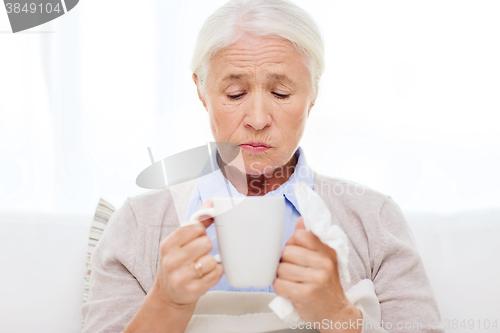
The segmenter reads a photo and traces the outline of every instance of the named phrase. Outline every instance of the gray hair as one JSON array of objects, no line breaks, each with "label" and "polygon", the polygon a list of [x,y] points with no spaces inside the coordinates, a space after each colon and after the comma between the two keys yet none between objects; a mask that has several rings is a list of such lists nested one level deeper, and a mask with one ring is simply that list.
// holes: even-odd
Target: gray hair
[{"label": "gray hair", "polygon": [[305,55],[311,78],[313,97],[313,101],[317,98],[319,81],[324,70],[324,46],[323,39],[317,25],[311,16],[304,10],[288,0],[231,0],[216,10],[204,23],[198,35],[190,70],[198,77],[201,93],[204,94],[206,87],[206,80],[210,65],[210,59],[221,49],[238,41],[246,32],[257,36],[274,37],[280,37],[290,41],[298,51]]}]

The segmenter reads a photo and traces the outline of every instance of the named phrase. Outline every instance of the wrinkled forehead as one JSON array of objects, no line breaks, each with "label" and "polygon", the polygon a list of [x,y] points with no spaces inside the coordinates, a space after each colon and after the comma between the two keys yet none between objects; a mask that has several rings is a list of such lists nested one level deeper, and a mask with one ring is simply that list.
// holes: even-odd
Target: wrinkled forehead
[{"label": "wrinkled forehead", "polygon": [[293,43],[285,39],[276,37],[263,37],[245,36],[234,43],[220,50],[210,61],[210,74],[215,82],[241,81],[255,79],[258,75],[259,79],[276,80],[290,83],[307,79],[303,76],[309,76],[309,68],[307,58],[304,54],[297,50]]}]

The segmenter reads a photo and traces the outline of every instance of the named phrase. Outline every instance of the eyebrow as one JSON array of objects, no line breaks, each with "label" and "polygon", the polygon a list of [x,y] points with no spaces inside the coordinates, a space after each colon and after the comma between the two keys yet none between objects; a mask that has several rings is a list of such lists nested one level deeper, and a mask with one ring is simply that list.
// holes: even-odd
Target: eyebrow
[{"label": "eyebrow", "polygon": [[293,81],[284,74],[281,74],[271,73],[266,76],[269,77],[273,78],[277,80],[284,81],[292,82]]},{"label": "eyebrow", "polygon": [[229,74],[223,78],[223,81],[230,80],[236,80],[245,78],[249,76],[248,74]]},{"label": "eyebrow", "polygon": [[[281,81],[286,81],[292,83],[294,82],[289,78],[289,77],[284,74],[271,73],[267,73],[266,77]],[[243,79],[248,77],[250,75],[245,73],[246,74],[229,74],[224,77],[222,81],[233,80],[238,80]]]}]

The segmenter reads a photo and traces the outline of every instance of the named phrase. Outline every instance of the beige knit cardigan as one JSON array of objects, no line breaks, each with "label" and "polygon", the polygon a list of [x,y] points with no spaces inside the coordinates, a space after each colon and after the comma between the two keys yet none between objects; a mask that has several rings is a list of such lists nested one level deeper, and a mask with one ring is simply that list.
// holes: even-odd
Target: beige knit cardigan
[{"label": "beige knit cardigan", "polygon": [[[432,329],[428,326],[441,320],[437,304],[427,275],[417,249],[414,237],[400,209],[390,197],[355,183],[322,175],[314,171],[314,189],[322,198],[331,212],[333,222],[343,229],[349,240],[349,269],[351,280],[348,284],[341,275],[341,284],[345,291],[363,279],[370,279],[373,283],[380,305],[383,324],[376,323],[362,310],[365,323],[362,332],[444,332],[440,329]],[[89,299],[81,308],[84,324],[82,332],[122,332],[138,310],[141,303],[153,285],[158,267],[160,242],[179,226],[178,214],[183,220],[196,181],[191,181],[171,189],[151,191],[135,197],[130,197],[111,217],[105,230],[92,255]],[[260,292],[235,292],[213,291],[202,296],[194,312],[198,316],[217,314],[233,315],[255,314],[254,322],[259,322],[259,316],[275,316],[266,305],[276,294]],[[421,323],[423,329],[395,329],[408,323]],[[252,332],[246,323],[240,332]],[[295,332],[299,329],[279,330],[279,332]],[[254,332],[273,331],[258,328]],[[390,321],[393,330],[388,330]]]}]

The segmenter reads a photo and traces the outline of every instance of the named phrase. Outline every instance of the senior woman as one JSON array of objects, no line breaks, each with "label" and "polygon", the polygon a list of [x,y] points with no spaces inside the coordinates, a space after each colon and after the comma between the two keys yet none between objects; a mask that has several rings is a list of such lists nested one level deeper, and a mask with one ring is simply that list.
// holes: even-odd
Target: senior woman
[{"label": "senior woman", "polygon": [[[439,332],[428,325],[439,322],[440,316],[429,282],[410,230],[399,208],[389,197],[356,184],[318,174],[309,168],[303,150],[299,145],[307,120],[318,94],[318,84],[324,67],[322,38],[316,25],[307,13],[292,3],[281,0],[233,0],[224,5],[208,18],[199,34],[192,63],[193,77],[201,101],[207,112],[215,141],[231,143],[239,147],[243,161],[241,165],[228,164],[218,152],[215,156],[219,171],[185,187],[180,196],[184,210],[174,208],[171,189],[152,191],[140,196],[128,198],[124,205],[113,214],[93,255],[89,299],[82,307],[85,332],[185,332],[202,296],[217,291],[246,296],[276,293],[290,299],[304,322],[321,322],[326,319],[334,323],[362,322],[362,326],[320,327],[320,332],[384,332],[388,329],[404,328],[396,323],[421,323],[413,331]],[[227,196],[228,187],[235,196],[284,196],[286,213],[281,260],[274,283],[270,287],[239,289],[231,287],[226,281],[222,265],[218,264],[214,256],[218,251],[213,219],[198,222],[189,227],[179,227],[195,210],[212,205],[211,199],[217,196]],[[292,184],[302,180],[323,198],[332,213],[333,221],[343,229],[348,237],[350,250],[349,261],[350,283],[339,276],[335,252],[304,227]],[[382,323],[374,323],[364,310],[353,305],[343,292],[364,278],[373,282],[381,310]],[[223,304],[212,301],[215,314]]]}]

